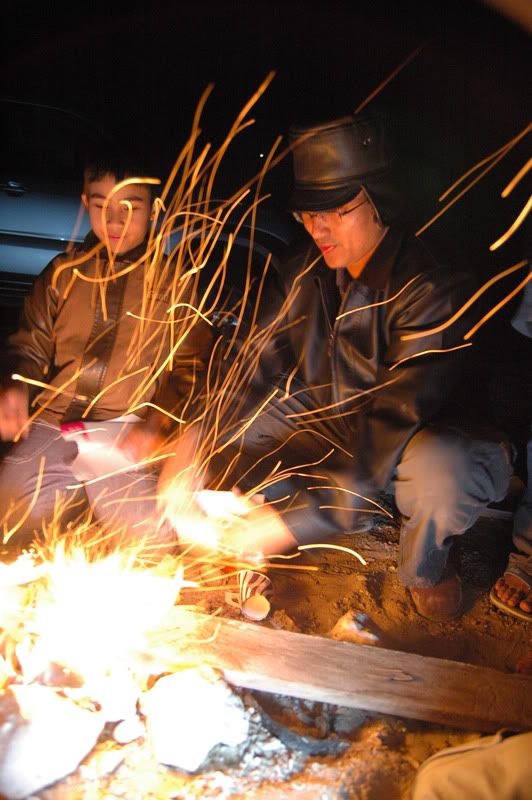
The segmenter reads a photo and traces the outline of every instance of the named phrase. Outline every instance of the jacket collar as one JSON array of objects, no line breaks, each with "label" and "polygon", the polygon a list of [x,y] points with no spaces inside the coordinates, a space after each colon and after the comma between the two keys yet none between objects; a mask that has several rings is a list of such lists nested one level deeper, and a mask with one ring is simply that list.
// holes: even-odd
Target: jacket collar
[{"label": "jacket collar", "polygon": [[[354,280],[365,285],[374,290],[381,290],[385,288],[389,279],[392,268],[397,259],[397,255],[402,246],[404,233],[391,226],[373,253],[360,276]],[[321,258],[316,267],[316,277],[326,281],[327,285],[336,286],[335,270],[329,269]],[[312,241],[307,250],[306,257],[304,263],[308,264],[311,259],[315,258],[320,252]]]},{"label": "jacket collar", "polygon": [[394,263],[396,263],[398,253],[402,245],[404,234],[400,231],[391,227],[385,235],[377,247],[357,280],[372,289],[376,290],[380,290],[384,289],[388,282]]}]

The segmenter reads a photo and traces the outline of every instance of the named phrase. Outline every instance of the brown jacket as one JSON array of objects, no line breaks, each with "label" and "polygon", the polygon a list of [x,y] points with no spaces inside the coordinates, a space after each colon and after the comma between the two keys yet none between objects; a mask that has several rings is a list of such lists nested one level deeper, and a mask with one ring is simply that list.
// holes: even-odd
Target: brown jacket
[{"label": "brown jacket", "polygon": [[89,234],[82,247],[68,255],[62,254],[53,259],[37,279],[30,295],[26,298],[18,330],[8,339],[2,371],[4,379],[14,372],[48,386],[32,390],[31,414],[38,410],[40,419],[59,425],[66,417],[72,419],[72,401],[76,396],[91,408],[85,418],[103,421],[132,411],[158,428],[169,429],[173,424],[172,417],[155,411],[153,404],[176,416],[187,419],[200,395],[200,379],[211,345],[210,327],[191,309],[193,290],[175,271],[166,256],[146,254],[146,243],[110,265],[94,234]]}]

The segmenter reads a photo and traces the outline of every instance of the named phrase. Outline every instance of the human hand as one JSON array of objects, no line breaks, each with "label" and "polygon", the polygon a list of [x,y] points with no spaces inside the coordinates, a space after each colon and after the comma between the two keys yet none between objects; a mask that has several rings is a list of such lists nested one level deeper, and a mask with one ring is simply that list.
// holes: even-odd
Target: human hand
[{"label": "human hand", "polygon": [[254,495],[247,497],[234,490],[238,495],[238,499],[245,511],[235,516],[228,525],[226,520],[219,538],[218,548],[242,560],[256,562],[262,560],[264,556],[269,556],[282,553],[297,548],[297,541],[284,521],[280,513],[267,503],[263,495]]},{"label": "human hand", "polygon": [[117,447],[129,455],[132,461],[136,463],[147,460],[154,455],[161,451],[167,439],[160,432],[152,430],[144,422],[139,422],[128,426],[127,430],[118,439],[116,443]]},{"label": "human hand", "polygon": [[297,542],[277,511],[265,502],[263,495],[255,495],[248,498],[235,489],[231,492],[206,490],[176,494],[169,497],[165,510],[165,516],[176,531],[181,542],[193,546],[195,550],[214,552],[227,558],[256,563],[263,561],[264,556],[282,553],[297,547]]},{"label": "human hand", "polygon": [[198,461],[199,430],[192,427],[168,444],[168,449],[173,452],[163,463],[158,482],[158,505],[162,510],[167,506],[170,499],[174,494],[188,496],[194,492],[202,489],[206,479],[205,474],[200,472]]},{"label": "human hand", "polygon": [[23,383],[14,383],[0,389],[0,439],[3,441],[13,441],[19,438],[26,439],[29,433],[29,426],[25,427],[28,420],[28,413],[29,393],[28,386]]}]

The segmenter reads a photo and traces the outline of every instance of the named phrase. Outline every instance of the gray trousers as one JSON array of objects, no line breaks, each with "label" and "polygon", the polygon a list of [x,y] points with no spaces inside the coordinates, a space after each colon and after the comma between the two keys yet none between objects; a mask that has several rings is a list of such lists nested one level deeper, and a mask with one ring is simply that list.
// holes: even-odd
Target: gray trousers
[{"label": "gray trousers", "polygon": [[[402,518],[398,572],[403,585],[426,587],[436,584],[443,575],[452,539],[470,529],[486,506],[505,497],[513,471],[511,449],[503,436],[487,431],[469,433],[456,427],[430,425],[415,434],[404,451],[387,492],[393,496]],[[322,413],[316,420],[302,424],[301,420],[308,420],[308,399],[303,392],[295,393],[288,399],[271,402],[239,441],[237,448],[228,448],[216,472],[225,475],[225,488],[237,481],[246,492],[265,479],[272,466],[281,463],[284,470],[291,465],[307,465],[303,470],[295,468],[294,473],[316,474],[320,477],[313,484],[342,486],[346,498],[349,491],[364,494],[364,487],[358,486],[350,477],[350,463],[334,443],[349,449],[349,432],[342,421],[327,422]],[[336,515],[337,531],[355,531],[365,519],[348,508],[341,511],[320,511],[318,507],[331,509],[330,498],[325,491],[321,504],[315,501],[318,492],[308,491],[308,520],[305,524],[304,541],[323,541],[318,516],[322,514]],[[313,482],[306,477],[275,483],[264,491],[267,499],[274,503],[287,494],[295,498],[293,505],[303,504],[301,488]],[[228,475],[223,470],[228,463],[232,465],[233,473]],[[303,536],[291,529],[297,540],[303,543]],[[333,457],[324,458],[333,445]],[[243,474],[246,480],[235,481],[234,477]],[[316,534],[313,539],[313,518]],[[332,499],[338,505],[338,495]]]},{"label": "gray trousers", "polygon": [[[168,530],[159,530],[156,509],[157,471],[142,469],[113,475],[95,483],[81,485],[74,475],[71,466],[78,452],[76,442],[65,440],[57,428],[42,421],[35,421],[27,438],[13,445],[0,464],[0,517],[3,521],[3,532],[13,530],[12,544],[23,548],[43,532],[43,523],[50,524],[60,510],[60,525],[64,530],[68,524],[86,517],[88,509],[92,512],[92,517],[109,536],[109,543],[113,545],[120,543],[145,544],[143,554],[156,553],[175,538]],[[37,486],[40,464],[44,465],[40,487]]]},{"label": "gray trousers", "polygon": [[398,571],[403,584],[413,586],[429,586],[438,580],[444,570],[453,537],[464,533],[476,522],[482,510],[490,503],[502,500],[506,495],[512,473],[511,452],[509,447],[497,437],[490,438],[488,434],[472,436],[456,428],[430,426],[420,431],[410,440],[396,469],[394,480],[395,500],[402,517]]}]

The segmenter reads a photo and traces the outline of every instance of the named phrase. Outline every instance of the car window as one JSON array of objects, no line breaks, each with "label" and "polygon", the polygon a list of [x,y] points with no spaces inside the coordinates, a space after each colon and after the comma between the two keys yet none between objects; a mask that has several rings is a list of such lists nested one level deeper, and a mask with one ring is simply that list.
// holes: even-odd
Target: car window
[{"label": "car window", "polygon": [[110,141],[110,136],[88,120],[66,109],[2,97],[0,101],[2,124],[0,131],[0,271],[11,274],[38,275],[55,254],[64,250],[70,240],[81,241],[88,230],[88,220],[82,209],[80,199],[83,168],[88,152]]}]

